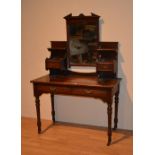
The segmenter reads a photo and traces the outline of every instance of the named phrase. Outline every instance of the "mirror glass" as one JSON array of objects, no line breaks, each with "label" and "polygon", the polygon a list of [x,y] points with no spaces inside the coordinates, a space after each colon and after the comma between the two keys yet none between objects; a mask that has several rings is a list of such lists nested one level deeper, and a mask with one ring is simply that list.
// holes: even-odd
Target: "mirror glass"
[{"label": "mirror glass", "polygon": [[70,65],[94,66],[96,61],[96,53],[94,49],[96,48],[98,39],[97,27],[95,24],[87,23],[75,23],[77,24],[71,23],[68,28],[69,28],[69,49]]}]

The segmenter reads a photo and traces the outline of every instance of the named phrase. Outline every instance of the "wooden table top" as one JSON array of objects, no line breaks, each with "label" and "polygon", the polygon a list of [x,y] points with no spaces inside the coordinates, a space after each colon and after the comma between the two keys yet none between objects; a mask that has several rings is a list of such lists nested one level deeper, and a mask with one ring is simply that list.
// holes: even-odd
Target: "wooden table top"
[{"label": "wooden table top", "polygon": [[75,75],[69,76],[71,75],[63,76],[59,76],[53,77],[53,78],[48,75],[45,75],[43,76],[31,81],[32,83],[45,84],[59,85],[70,86],[82,86],[104,88],[112,88],[119,83],[121,79],[120,78],[104,80],[105,81],[99,81],[97,77],[95,76],[83,76]]}]

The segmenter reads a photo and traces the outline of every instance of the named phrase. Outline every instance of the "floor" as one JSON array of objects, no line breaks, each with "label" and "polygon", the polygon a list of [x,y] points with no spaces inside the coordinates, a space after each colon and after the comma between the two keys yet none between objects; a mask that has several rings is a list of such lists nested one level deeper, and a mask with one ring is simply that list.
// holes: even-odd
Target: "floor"
[{"label": "floor", "polygon": [[133,140],[132,132],[128,131],[118,130],[113,132],[112,143],[110,146],[106,146],[107,140],[107,132],[106,128],[101,128],[103,129],[96,127],[97,128],[92,127],[76,125],[71,125],[61,123],[57,123],[54,125],[52,125],[51,121],[47,120],[42,120],[42,127],[43,131],[41,135],[37,134],[37,130],[36,119],[28,118],[22,118],[22,155],[132,155],[133,149],[133,143],[132,138]]}]

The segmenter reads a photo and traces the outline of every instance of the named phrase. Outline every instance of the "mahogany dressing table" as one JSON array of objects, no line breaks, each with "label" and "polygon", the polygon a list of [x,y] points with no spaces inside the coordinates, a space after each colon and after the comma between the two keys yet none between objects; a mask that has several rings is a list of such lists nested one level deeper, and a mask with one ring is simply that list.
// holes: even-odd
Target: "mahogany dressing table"
[{"label": "mahogany dressing table", "polygon": [[[46,70],[49,70],[49,74],[36,79],[31,81],[33,83],[33,87],[36,106],[37,119],[38,133],[41,134],[41,128],[40,105],[40,96],[46,93],[50,94],[51,98],[51,112],[53,123],[55,123],[54,95],[57,94],[70,95],[91,97],[100,99],[107,104],[108,124],[108,140],[107,145],[109,146],[112,140],[112,112],[113,96],[115,96],[114,100],[115,104],[114,117],[114,130],[117,128],[118,116],[119,88],[121,79],[117,77],[117,69],[118,47],[118,42],[99,42],[99,16],[92,13],[91,16],[84,16],[82,13],[78,16],[73,16],[70,14],[65,17],[67,26],[67,41],[51,41],[51,47],[47,49],[51,54],[50,58],[46,58],[45,63]],[[97,70],[93,73],[79,73],[71,71],[68,69],[73,66],[95,66]]]}]

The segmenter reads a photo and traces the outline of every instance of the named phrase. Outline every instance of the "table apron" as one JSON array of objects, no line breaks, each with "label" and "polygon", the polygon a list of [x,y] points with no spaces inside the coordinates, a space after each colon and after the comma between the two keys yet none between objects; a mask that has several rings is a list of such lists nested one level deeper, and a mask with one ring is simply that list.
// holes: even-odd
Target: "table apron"
[{"label": "table apron", "polygon": [[50,85],[52,86],[46,85],[34,85],[34,93],[40,93],[38,94],[47,93],[60,94],[64,95],[68,95],[83,96],[92,97],[99,98],[103,98],[103,99],[111,96],[111,91],[106,89],[102,89],[90,88],[74,87],[62,86],[54,86]]}]

